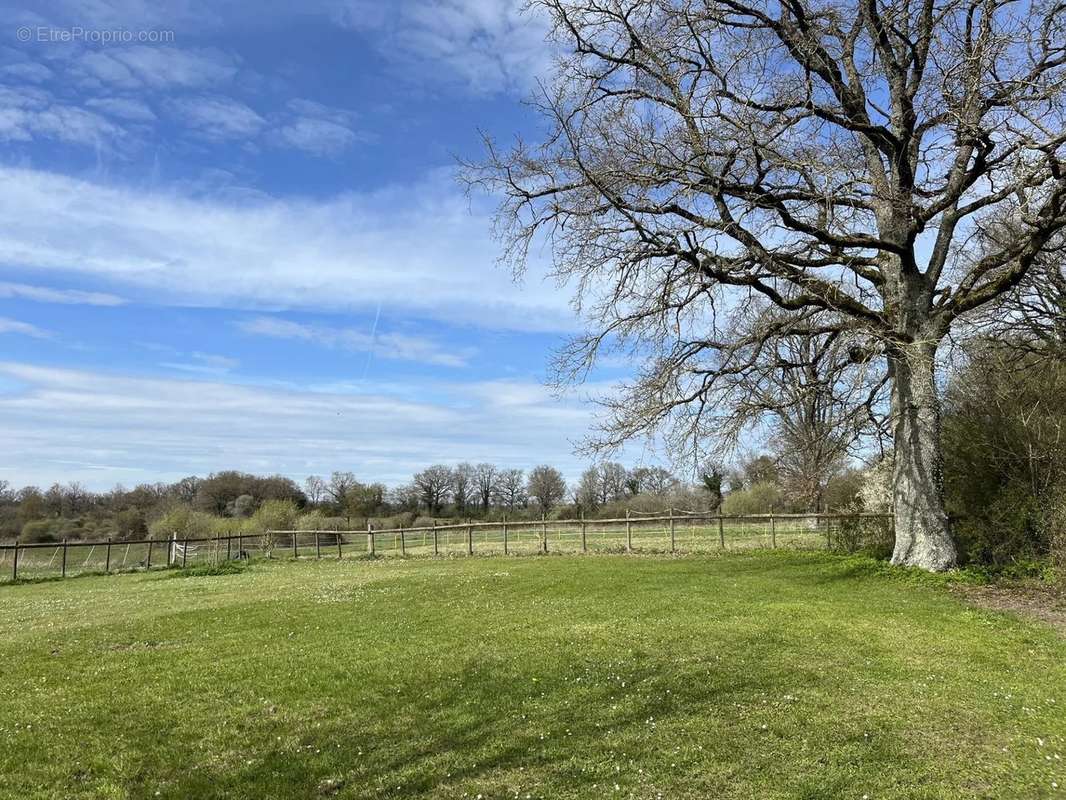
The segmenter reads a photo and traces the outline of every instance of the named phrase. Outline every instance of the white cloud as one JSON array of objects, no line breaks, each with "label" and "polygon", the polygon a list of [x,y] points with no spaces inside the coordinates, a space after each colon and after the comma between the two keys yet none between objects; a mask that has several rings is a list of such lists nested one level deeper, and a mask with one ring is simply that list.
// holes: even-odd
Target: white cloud
[{"label": "white cloud", "polygon": [[265,120],[250,107],[232,98],[221,96],[201,96],[173,100],[171,108],[186,126],[193,129],[206,138],[213,139],[246,139],[256,136],[265,124]]},{"label": "white cloud", "polygon": [[192,33],[202,33],[216,28],[220,21],[217,11],[223,5],[235,12],[241,11],[239,5],[221,4],[199,0],[169,0],[165,3],[148,0],[35,0],[33,5],[37,13],[29,17],[25,12],[17,18],[19,22],[54,25],[63,27],[82,26],[86,28],[140,30],[178,29]]},{"label": "white cloud", "polygon": [[17,484],[79,479],[98,489],[120,482],[169,479],[226,468],[285,473],[296,478],[337,469],[351,469],[364,478],[399,484],[428,463],[490,460],[502,465],[527,468],[539,463],[553,463],[572,476],[582,465],[571,453],[570,440],[579,437],[589,423],[589,409],[555,398],[536,384],[498,382],[479,384],[419,383],[359,386],[316,391],[242,385],[213,381],[120,377],[105,373],[0,363],[0,437],[6,446],[0,476]]},{"label": "white cloud", "polygon": [[239,365],[239,360],[224,356],[195,351],[189,354],[189,360],[184,362],[164,362],[159,365],[165,368],[185,372],[214,376],[223,376],[229,373]]},{"label": "white cloud", "polygon": [[61,289],[0,281],[0,298],[16,298],[48,303],[93,305],[98,306],[117,306],[125,303],[122,298],[112,294],[77,290]]},{"label": "white cloud", "polygon": [[0,87],[0,139],[11,141],[29,141],[41,137],[100,147],[125,134],[121,128],[94,112],[61,103],[56,103],[47,91],[31,87]]},{"label": "white cloud", "polygon": [[300,117],[276,129],[276,133],[279,140],[285,144],[318,156],[329,156],[338,154],[348,148],[356,139],[354,132],[348,127],[332,121],[305,117]]},{"label": "white cloud", "polygon": [[270,133],[271,140],[276,144],[295,148],[320,157],[336,156],[361,139],[368,138],[354,131],[355,114],[350,111],[324,105],[317,102],[298,98],[288,101],[285,112],[271,116],[275,127]]},{"label": "white cloud", "polygon": [[34,62],[21,62],[10,64],[0,67],[0,75],[8,76],[19,80],[37,83],[46,81],[53,77],[54,73],[46,65]]},{"label": "white cloud", "polygon": [[0,334],[11,333],[28,336],[35,338],[49,338],[51,334],[37,326],[17,320],[0,316]]},{"label": "white cloud", "polygon": [[156,115],[146,103],[136,99],[117,97],[104,97],[100,98],[93,98],[86,101],[86,105],[111,115],[134,122],[152,122],[157,119]]},{"label": "white cloud", "polygon": [[299,323],[271,317],[257,317],[237,322],[237,327],[246,333],[273,338],[301,340],[327,347],[374,354],[378,357],[451,367],[465,367],[473,353],[468,347],[458,349],[446,347],[428,338],[393,332],[381,332],[373,334],[369,331]]},{"label": "white cloud", "polygon": [[238,71],[238,64],[232,56],[217,50],[203,49],[188,49],[156,45],[135,45],[126,47],[113,47],[85,52],[70,65],[70,71],[81,84],[97,88],[108,87],[124,89],[194,89],[208,87],[215,89],[233,79]]},{"label": "white cloud", "polygon": [[[107,28],[178,30],[178,43],[234,26],[283,29],[293,21],[319,15],[343,27],[368,32],[383,56],[392,61],[397,76],[420,80],[458,80],[475,92],[525,91],[550,68],[550,54],[544,40],[549,26],[544,14],[526,0],[309,0],[296,4],[213,3],[202,0],[148,4],[139,0],[54,0],[44,3],[39,14],[13,17],[11,24],[45,24]],[[214,88],[237,73],[241,65],[216,50],[181,50],[173,46],[143,45],[97,51],[79,70],[80,79],[94,84],[127,87],[171,85]]]},{"label": "white cloud", "polygon": [[96,113],[79,108],[61,105],[54,105],[26,117],[25,123],[28,129],[38,134],[64,141],[83,144],[101,145],[108,141],[123,136],[123,130]]},{"label": "white cloud", "polygon": [[343,26],[372,32],[378,40],[384,55],[397,61],[409,76],[415,66],[420,79],[454,75],[475,91],[494,92],[507,89],[523,91],[532,86],[537,76],[545,74],[551,66],[550,52],[545,40],[548,30],[546,18],[523,0],[399,0],[385,4],[374,0],[339,0],[332,11],[334,19]]},{"label": "white cloud", "polygon": [[324,310],[373,309],[380,302],[386,310],[491,328],[536,331],[574,330],[577,322],[566,292],[543,278],[543,265],[515,286],[508,271],[494,265],[499,250],[489,236],[490,222],[485,209],[475,204],[474,211],[446,174],[436,174],[416,184],[399,185],[367,193],[349,193],[325,200],[271,199],[239,202],[91,182],[34,170],[0,168],[0,219],[0,266],[79,273],[125,287],[122,293],[168,303],[251,309],[301,309]]}]

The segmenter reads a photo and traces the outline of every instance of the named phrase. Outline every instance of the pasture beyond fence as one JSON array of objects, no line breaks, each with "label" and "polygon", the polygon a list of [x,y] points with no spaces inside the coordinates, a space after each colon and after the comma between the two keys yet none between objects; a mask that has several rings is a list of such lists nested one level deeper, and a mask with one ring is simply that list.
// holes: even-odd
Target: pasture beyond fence
[{"label": "pasture beyond fence", "polygon": [[114,540],[0,544],[0,583],[86,574],[198,566],[253,558],[330,558],[386,556],[525,555],[544,553],[629,552],[702,552],[759,548],[837,549],[852,552],[862,547],[877,547],[892,543],[892,516],[883,514],[771,514],[727,516],[712,512],[671,512],[665,515],[630,512],[623,519],[509,520],[498,522],[473,522],[405,528],[332,531],[318,530],[299,531],[283,530],[192,538],[175,531],[167,539]]}]

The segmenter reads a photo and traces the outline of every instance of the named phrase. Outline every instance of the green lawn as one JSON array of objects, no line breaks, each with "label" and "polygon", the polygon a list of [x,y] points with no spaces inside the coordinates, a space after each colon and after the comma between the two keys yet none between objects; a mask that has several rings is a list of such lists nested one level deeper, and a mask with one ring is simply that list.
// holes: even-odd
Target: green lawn
[{"label": "green lawn", "polygon": [[159,572],[0,587],[0,796],[15,798],[341,798],[869,798],[1066,798],[1066,641],[1048,628],[961,604],[940,586],[882,574],[865,562],[809,552],[756,551],[719,556],[562,556],[257,563],[241,574],[181,578]]}]

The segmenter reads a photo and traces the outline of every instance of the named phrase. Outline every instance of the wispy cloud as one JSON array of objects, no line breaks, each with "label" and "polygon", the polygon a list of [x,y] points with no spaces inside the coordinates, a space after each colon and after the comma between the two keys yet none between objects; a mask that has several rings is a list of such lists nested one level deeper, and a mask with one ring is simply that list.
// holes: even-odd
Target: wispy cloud
[{"label": "wispy cloud", "polygon": [[320,103],[304,99],[294,99],[289,102],[284,113],[278,115],[270,135],[274,143],[295,148],[317,156],[336,156],[360,140],[367,140],[366,136],[357,132],[355,128],[355,115],[348,110],[330,107]]},{"label": "wispy cloud", "polygon": [[115,295],[99,292],[65,289],[60,289],[0,281],[0,298],[8,299],[15,298],[48,303],[103,306],[118,306],[124,304],[124,299]]},{"label": "wispy cloud", "polygon": [[335,348],[358,352],[372,352],[378,357],[451,367],[465,367],[474,353],[470,347],[450,348],[424,337],[392,332],[374,334],[356,329],[307,324],[271,317],[257,317],[238,322],[237,327],[246,333],[274,338],[300,340],[331,348]]},{"label": "wispy cloud", "polygon": [[128,121],[146,123],[154,122],[157,118],[155,112],[143,101],[131,98],[110,96],[91,98],[86,101],[86,105],[100,111]]},{"label": "wispy cloud", "polygon": [[83,86],[132,90],[147,89],[193,89],[216,86],[231,81],[238,72],[238,63],[232,55],[214,49],[193,49],[153,45],[134,45],[87,51],[70,63],[68,73]]},{"label": "wispy cloud", "polygon": [[537,77],[550,69],[551,55],[545,40],[548,29],[547,19],[533,5],[520,0],[400,0],[383,4],[375,0],[341,0],[334,5],[333,16],[340,25],[373,32],[385,56],[400,61],[407,76],[417,73],[419,79],[458,79],[474,92],[524,91],[533,86]]},{"label": "wispy cloud", "polygon": [[50,92],[34,87],[9,88],[0,86],[0,140],[29,142],[37,137],[99,147],[123,136],[124,130],[104,117],[90,110],[55,101]]},{"label": "wispy cloud", "polygon": [[214,140],[237,138],[244,139],[255,136],[266,124],[266,120],[251,108],[243,103],[225,96],[199,96],[188,98],[180,98],[172,102],[171,107],[181,123],[206,138]]},{"label": "wispy cloud", "polygon": [[279,199],[237,201],[90,182],[36,170],[0,169],[4,192],[0,194],[0,263],[27,269],[80,273],[123,286],[123,294],[188,304],[236,308],[333,310],[372,309],[380,302],[397,312],[490,328],[535,331],[574,330],[577,321],[564,292],[543,277],[548,265],[536,263],[521,285],[515,285],[508,270],[494,268],[498,248],[491,238],[487,210],[465,199],[446,173],[370,192],[343,194],[327,200]]},{"label": "wispy cloud", "polygon": [[51,333],[32,324],[5,317],[0,317],[0,334],[10,333],[28,336],[35,338],[51,338]]},{"label": "wispy cloud", "polygon": [[589,409],[553,398],[542,386],[517,383],[457,384],[421,382],[306,389],[241,385],[214,380],[189,380],[124,377],[103,373],[0,362],[0,438],[6,445],[0,476],[17,484],[80,479],[99,489],[117,481],[158,480],[228,468],[288,474],[298,478],[339,468],[351,469],[363,477],[395,484],[409,480],[412,473],[430,463],[490,460],[505,466],[527,467],[552,462],[570,476],[578,473],[582,462],[571,454],[570,440],[577,438],[589,423]]},{"label": "wispy cloud", "polygon": [[228,374],[240,364],[239,359],[196,351],[189,354],[189,361],[172,361],[162,362],[160,366],[173,370],[204,375],[217,376],[223,376]]}]

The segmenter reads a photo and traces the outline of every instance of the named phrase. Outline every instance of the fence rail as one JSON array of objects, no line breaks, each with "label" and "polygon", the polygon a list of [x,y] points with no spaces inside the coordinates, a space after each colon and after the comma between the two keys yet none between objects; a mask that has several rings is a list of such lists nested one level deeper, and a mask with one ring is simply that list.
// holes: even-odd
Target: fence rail
[{"label": "fence rail", "polygon": [[644,515],[630,512],[624,517],[607,519],[537,520],[505,520],[498,522],[472,522],[402,528],[333,531],[321,530],[276,530],[205,537],[184,536],[178,531],[166,539],[75,541],[0,544],[0,582],[122,571],[194,566],[255,557],[314,558],[356,556],[381,556],[514,555],[559,552],[700,552],[768,547],[857,549],[865,545],[892,541],[892,516],[884,514],[785,514],[723,515],[712,512],[672,512],[668,514]]}]

